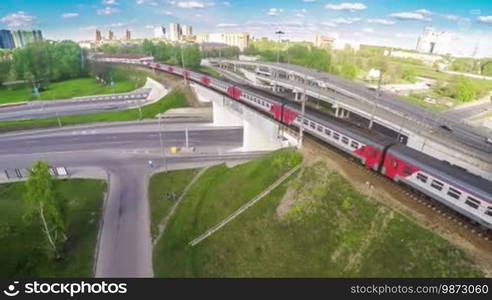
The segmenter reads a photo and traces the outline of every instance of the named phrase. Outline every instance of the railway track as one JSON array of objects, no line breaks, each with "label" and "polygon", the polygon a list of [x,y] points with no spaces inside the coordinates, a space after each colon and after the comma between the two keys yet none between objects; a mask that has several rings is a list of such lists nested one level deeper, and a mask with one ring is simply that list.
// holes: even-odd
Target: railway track
[{"label": "railway track", "polygon": [[[427,214],[432,214],[441,219],[441,221],[453,223],[465,232],[471,235],[492,247],[492,230],[488,229],[476,222],[464,216],[443,204],[414,189],[402,184],[398,184],[379,173],[367,168],[354,159],[348,156],[343,152],[326,144],[314,137],[304,135],[305,143],[317,150],[332,153],[339,156],[342,160],[354,166],[361,171],[368,175],[374,182],[382,184],[391,184],[396,192],[403,196],[408,198],[419,204],[421,209],[425,209]],[[290,128],[288,128],[289,133],[297,136],[297,132],[295,132]]]}]

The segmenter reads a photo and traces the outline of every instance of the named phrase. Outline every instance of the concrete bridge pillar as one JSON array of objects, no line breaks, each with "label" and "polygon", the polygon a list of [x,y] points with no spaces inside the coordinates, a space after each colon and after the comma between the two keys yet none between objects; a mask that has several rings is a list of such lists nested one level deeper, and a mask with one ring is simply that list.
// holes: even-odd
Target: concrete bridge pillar
[{"label": "concrete bridge pillar", "polygon": [[212,101],[213,105],[213,122],[214,126],[242,126],[243,124],[242,119],[233,113],[226,107],[225,102],[225,97],[222,95],[222,99],[218,99],[214,101]]},{"label": "concrete bridge pillar", "polygon": [[244,105],[236,100],[231,99],[216,92],[199,85],[191,85],[199,97],[209,99],[213,104],[213,122],[214,126],[243,126],[243,146],[241,150],[246,151],[267,151],[274,150],[289,146],[297,146],[296,139],[285,133],[280,137],[280,125],[271,119],[256,111]]}]

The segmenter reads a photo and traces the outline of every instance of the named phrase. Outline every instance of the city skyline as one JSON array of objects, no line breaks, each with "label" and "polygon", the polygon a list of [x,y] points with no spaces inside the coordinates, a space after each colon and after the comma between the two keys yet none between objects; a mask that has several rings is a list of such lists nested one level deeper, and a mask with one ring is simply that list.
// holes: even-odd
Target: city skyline
[{"label": "city skyline", "polygon": [[492,2],[481,0],[473,0],[448,6],[448,1],[438,0],[423,4],[417,1],[401,1],[397,2],[385,0],[345,1],[298,0],[280,1],[250,1],[240,0],[218,1],[134,0],[83,0],[76,2],[64,0],[57,1],[7,0],[5,5],[0,8],[0,27],[8,29],[41,29],[47,39],[56,39],[91,40],[96,28],[105,31],[110,29],[122,37],[127,28],[135,38],[154,37],[154,26],[165,26],[167,30],[170,23],[190,24],[196,33],[211,32],[249,32],[252,36],[274,38],[274,32],[277,28],[286,32],[285,38],[293,40],[305,40],[312,41],[316,35],[334,33],[347,40],[355,40],[363,44],[383,45],[413,49],[419,35],[427,25],[441,31],[451,32],[454,46],[451,50],[452,54],[460,56],[470,56],[478,46],[478,56],[492,56]]}]

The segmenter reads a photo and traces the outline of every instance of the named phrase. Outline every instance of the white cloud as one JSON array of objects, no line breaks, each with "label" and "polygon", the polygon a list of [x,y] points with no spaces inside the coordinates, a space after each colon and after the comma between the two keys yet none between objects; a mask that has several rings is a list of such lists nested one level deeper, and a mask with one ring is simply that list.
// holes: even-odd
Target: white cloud
[{"label": "white cloud", "polygon": [[230,23],[220,23],[215,26],[221,28],[227,28],[236,27],[240,26],[238,24]]},{"label": "white cloud", "polygon": [[190,9],[201,9],[215,6],[215,4],[214,2],[210,2],[190,1],[178,1],[172,0],[168,2],[174,6],[181,8]]},{"label": "white cloud", "polygon": [[145,26],[144,27],[144,28],[148,29],[152,29],[156,26],[152,25],[147,25]]},{"label": "white cloud", "polygon": [[271,16],[279,16],[283,11],[283,9],[279,8],[270,8],[267,12],[268,15]]},{"label": "white cloud", "polygon": [[390,15],[390,16],[400,20],[406,20],[425,21],[430,21],[431,19],[426,16],[428,15],[423,14],[420,12],[415,11],[413,12],[404,12],[394,13]]},{"label": "white cloud", "polygon": [[348,25],[361,21],[361,19],[359,18],[337,18],[332,20],[333,23],[338,24]]},{"label": "white cloud", "polygon": [[356,3],[342,2],[344,3],[334,4],[329,4],[325,5],[325,8],[328,9],[334,10],[338,10],[353,11],[351,12],[363,10],[367,9],[367,7],[365,4],[361,3]]},{"label": "white cloud", "polygon": [[318,0],[302,0],[303,2],[308,3],[316,2]]},{"label": "white cloud", "polygon": [[368,23],[375,24],[388,25],[392,25],[396,23],[395,21],[384,19],[367,19],[366,22]]},{"label": "white cloud", "polygon": [[477,18],[477,22],[478,21],[482,23],[492,25],[492,16],[480,16]]},{"label": "white cloud", "polygon": [[119,5],[119,3],[115,0],[102,0],[102,4],[105,5]]},{"label": "white cloud", "polygon": [[62,18],[66,19],[71,18],[75,18],[79,16],[79,13],[64,13],[63,15],[62,13]]},{"label": "white cloud", "polygon": [[372,28],[366,27],[368,28],[363,28],[362,31],[366,33],[374,33],[374,29]]},{"label": "white cloud", "polygon": [[29,15],[22,11],[19,11],[15,13],[12,13],[0,19],[0,22],[5,23],[9,28],[24,27],[32,25],[36,20],[36,17]]},{"label": "white cloud", "polygon": [[447,15],[445,18],[452,21],[457,21],[461,20],[461,17],[454,15]]},{"label": "white cloud", "polygon": [[231,7],[232,6],[230,2],[226,1],[225,1],[221,3],[223,4],[221,5],[223,5],[227,7]]},{"label": "white cloud", "polygon": [[159,5],[156,1],[152,0],[138,0],[134,1],[139,5],[146,4],[154,6],[158,6]]},{"label": "white cloud", "polygon": [[415,12],[420,14],[426,16],[432,15],[433,13],[426,9],[418,9],[420,10],[416,10]]},{"label": "white cloud", "polygon": [[173,15],[173,12],[165,10],[161,11],[160,10],[160,14],[167,15],[168,16]]},{"label": "white cloud", "polygon": [[96,10],[99,15],[110,15],[115,14],[120,12],[120,10],[116,8],[113,8],[108,6],[103,9]]}]

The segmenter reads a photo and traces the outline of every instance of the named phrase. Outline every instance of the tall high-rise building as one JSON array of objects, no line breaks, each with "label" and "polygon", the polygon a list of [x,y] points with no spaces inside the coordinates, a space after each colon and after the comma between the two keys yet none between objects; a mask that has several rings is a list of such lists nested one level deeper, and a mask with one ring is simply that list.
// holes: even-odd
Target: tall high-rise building
[{"label": "tall high-rise building", "polygon": [[191,36],[193,33],[192,27],[188,25],[182,25],[181,29],[182,33],[182,35],[187,36]]},{"label": "tall high-rise building", "polygon": [[125,32],[125,40],[131,40],[131,32],[127,29]]},{"label": "tall high-rise building", "polygon": [[12,34],[10,30],[0,30],[0,48],[5,49],[11,49],[15,48],[15,44],[14,41]]},{"label": "tall high-rise building", "polygon": [[13,30],[15,31],[11,31],[13,42],[15,46],[15,48],[22,48],[26,46],[26,45],[34,42],[38,42],[43,40],[42,33],[40,30],[34,30],[30,31],[22,30]]},{"label": "tall high-rise building", "polygon": [[41,30],[34,30],[33,32],[35,41],[38,42],[42,41],[43,39],[42,33]]},{"label": "tall high-rise building", "polygon": [[449,53],[449,50],[451,42],[451,36],[449,32],[437,31],[434,28],[426,27],[418,38],[417,43],[416,49],[418,52],[432,54],[445,54]]},{"label": "tall high-rise building", "polygon": [[166,29],[162,26],[157,26],[155,27],[154,28],[154,37],[160,39],[161,39],[165,38],[166,34]]},{"label": "tall high-rise building", "polygon": [[22,48],[24,45],[22,38],[21,32],[17,30],[11,32],[14,42],[15,48]]},{"label": "tall high-rise building", "polygon": [[179,41],[181,38],[182,33],[180,24],[172,23],[169,25],[169,29],[167,37],[170,41]]},{"label": "tall high-rise building", "polygon": [[96,42],[100,42],[102,39],[101,31],[98,29],[96,29],[95,34],[95,40]]},{"label": "tall high-rise building", "polygon": [[112,41],[114,38],[114,32],[111,30],[109,30],[108,35],[108,40]]}]

